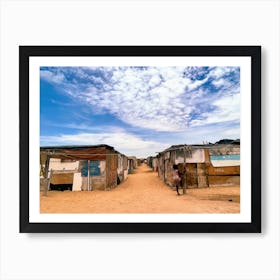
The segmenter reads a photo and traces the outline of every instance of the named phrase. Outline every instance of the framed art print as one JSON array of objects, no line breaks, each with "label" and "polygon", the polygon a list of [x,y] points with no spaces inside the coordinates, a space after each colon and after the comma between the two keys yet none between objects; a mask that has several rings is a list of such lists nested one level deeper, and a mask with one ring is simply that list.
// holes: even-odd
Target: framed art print
[{"label": "framed art print", "polygon": [[20,110],[20,232],[121,232],[125,233],[228,232],[261,232],[261,46],[19,46]]}]

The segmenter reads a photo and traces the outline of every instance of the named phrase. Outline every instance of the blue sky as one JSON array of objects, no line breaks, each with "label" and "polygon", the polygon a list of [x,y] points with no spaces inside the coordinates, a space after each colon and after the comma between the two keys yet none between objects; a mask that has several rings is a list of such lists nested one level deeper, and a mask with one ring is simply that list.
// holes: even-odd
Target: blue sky
[{"label": "blue sky", "polygon": [[112,146],[121,153],[143,157],[152,156],[174,144],[201,144],[205,142],[215,142],[223,138],[240,139],[240,67],[185,67],[179,66],[157,67],[147,66],[131,67],[123,66],[121,67],[40,67],[40,145],[91,145],[106,144]]}]

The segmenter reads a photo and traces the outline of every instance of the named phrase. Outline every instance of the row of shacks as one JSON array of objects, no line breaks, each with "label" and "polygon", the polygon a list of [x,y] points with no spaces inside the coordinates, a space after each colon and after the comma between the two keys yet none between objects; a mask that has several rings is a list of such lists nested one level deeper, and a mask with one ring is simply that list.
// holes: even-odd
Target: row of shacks
[{"label": "row of shacks", "polygon": [[98,189],[104,190],[108,190],[115,187],[126,179],[128,174],[132,173],[137,166],[137,161],[136,157],[128,157],[117,151],[112,147],[108,145],[97,145],[93,146],[69,146],[47,147],[40,147],[40,186],[41,190],[60,189],[60,190],[67,189],[74,191],[90,191]]},{"label": "row of shacks", "polygon": [[167,185],[172,186],[173,178],[174,165],[178,166],[180,177],[182,178],[181,185],[184,190],[187,188],[199,188],[229,184],[240,184],[240,165],[239,160],[226,166],[216,166],[212,164],[211,156],[221,156],[240,155],[240,144],[218,144],[214,145],[174,145],[167,149],[161,152],[155,157],[147,157],[147,163],[159,176]]}]

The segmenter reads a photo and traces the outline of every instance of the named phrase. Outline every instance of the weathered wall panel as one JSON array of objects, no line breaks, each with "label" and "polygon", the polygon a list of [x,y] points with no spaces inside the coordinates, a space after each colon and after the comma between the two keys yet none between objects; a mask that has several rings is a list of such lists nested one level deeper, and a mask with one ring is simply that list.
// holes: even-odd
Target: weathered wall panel
[{"label": "weathered wall panel", "polygon": [[106,189],[110,189],[116,187],[117,185],[117,172],[118,162],[118,158],[117,154],[115,155],[107,155],[107,166],[106,171],[107,173],[106,180],[107,178]]},{"label": "weathered wall panel", "polygon": [[197,164],[195,163],[187,163],[186,166],[186,184],[187,188],[196,188],[198,187],[197,172]]},{"label": "weathered wall panel", "polygon": [[240,166],[231,166],[215,167],[211,165],[208,168],[208,172],[209,176],[214,175],[240,175]]},{"label": "weathered wall panel", "polygon": [[55,185],[60,184],[73,184],[74,173],[63,173],[61,174],[52,174],[51,178],[50,179],[50,183]]},{"label": "weathered wall panel", "polygon": [[198,187],[200,188],[207,187],[214,184],[217,185],[227,183],[238,183],[240,180],[240,165],[238,162],[234,162],[233,166],[226,166],[233,162],[232,160],[229,162],[221,162],[217,167],[212,165],[210,159],[210,155],[218,155],[225,154],[223,155],[240,154],[240,147],[233,145],[215,145],[213,146],[202,147],[194,146],[173,146],[166,151],[159,154],[158,163],[158,175],[167,185],[172,185],[173,164],[177,164],[179,167],[179,173],[184,174],[180,169],[185,170],[182,166],[186,163],[185,171],[186,169],[185,178],[183,174],[182,180],[184,186],[185,183],[186,188],[194,188]]},{"label": "weathered wall panel", "polygon": [[76,172],[78,173],[74,173],[73,184],[72,191],[81,191],[82,183],[82,177],[80,172]]},{"label": "weathered wall panel", "polygon": [[201,163],[205,162],[205,158],[204,151],[203,149],[197,149],[193,150],[186,148],[185,153],[183,149],[177,150],[176,151],[176,158],[173,162],[176,164],[187,162],[185,163]]},{"label": "weathered wall panel", "polygon": [[[117,182],[118,184],[122,182],[126,179],[127,171],[127,157],[123,155],[119,154],[118,157],[118,165],[117,170],[118,178],[118,182]],[[126,171],[126,176],[125,174]]]},{"label": "weathered wall panel", "polygon": [[79,166],[79,161],[68,161],[64,162],[60,159],[55,158],[51,158],[50,161],[49,166],[49,170],[78,170]]},{"label": "weathered wall panel", "polygon": [[205,163],[197,163],[197,180],[198,188],[204,188],[209,186],[208,175],[208,171],[207,167]]},{"label": "weathered wall panel", "polygon": [[211,186],[228,185],[240,185],[240,176],[236,175],[237,176],[233,176],[227,175],[229,176],[209,176],[208,178],[210,187]]},{"label": "weathered wall panel", "polygon": [[153,158],[152,161],[152,167],[154,172],[157,172],[158,170],[158,158]]}]

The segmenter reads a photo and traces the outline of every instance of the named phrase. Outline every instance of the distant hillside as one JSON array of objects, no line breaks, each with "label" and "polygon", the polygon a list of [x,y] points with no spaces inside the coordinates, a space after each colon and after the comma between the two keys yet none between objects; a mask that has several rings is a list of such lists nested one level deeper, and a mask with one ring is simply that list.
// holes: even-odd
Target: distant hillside
[{"label": "distant hillside", "polygon": [[240,146],[240,139],[234,139],[236,140],[230,139],[222,139],[218,141],[214,144],[239,144]]}]

